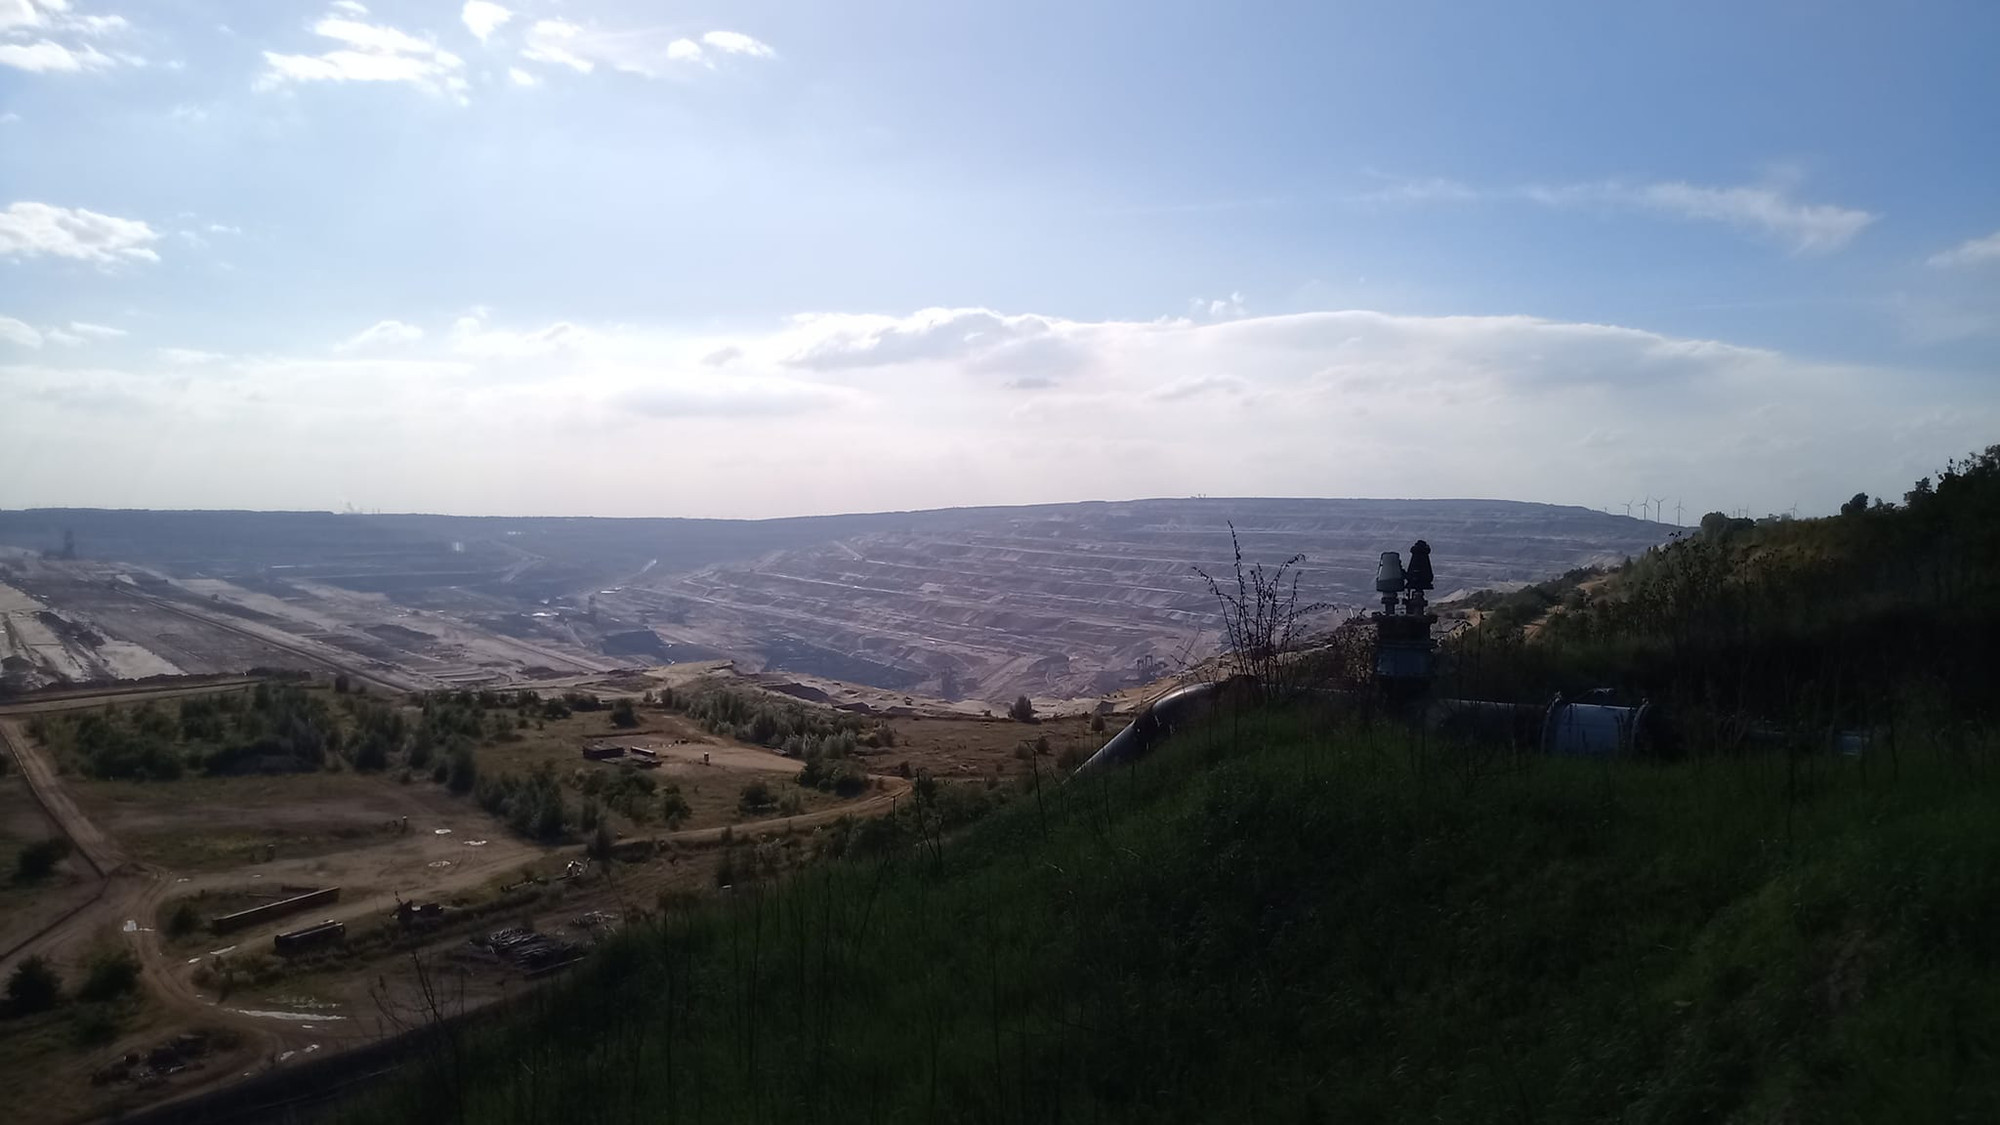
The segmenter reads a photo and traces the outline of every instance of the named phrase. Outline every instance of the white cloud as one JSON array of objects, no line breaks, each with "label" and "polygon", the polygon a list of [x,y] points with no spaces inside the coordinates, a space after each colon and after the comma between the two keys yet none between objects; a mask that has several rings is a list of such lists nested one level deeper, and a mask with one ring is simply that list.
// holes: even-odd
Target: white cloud
[{"label": "white cloud", "polygon": [[986,309],[954,309],[932,308],[904,317],[840,315],[808,315],[793,319],[800,346],[784,360],[788,365],[823,370],[875,367],[929,359],[959,359],[989,361],[997,353],[1031,340],[1061,336],[1063,329],[1057,320],[1031,315],[1006,316]]},{"label": "white cloud", "polygon": [[121,64],[142,65],[144,60],[121,52],[107,54],[86,41],[129,31],[130,24],[120,15],[73,14],[66,0],[0,0],[0,49],[0,65],[36,73],[72,73],[109,68]]},{"label": "white cloud", "polygon": [[[12,31],[17,29],[47,27],[49,17],[43,6],[32,0],[0,0],[0,32]],[[59,12],[64,5],[58,4],[46,7]]]},{"label": "white cloud", "polygon": [[2000,231],[1984,237],[1972,239],[1950,250],[1938,253],[1928,259],[1928,264],[1934,267],[1974,266],[2000,262]]},{"label": "white cloud", "polygon": [[[1349,310],[1225,320],[1087,321],[983,309],[940,309],[901,315],[821,313],[749,330],[697,333],[574,322],[504,324],[483,311],[392,356],[165,357],[127,372],[0,365],[0,485],[87,410],[104,416],[101,449],[77,480],[95,502],[286,508],[318,496],[326,481],[356,482],[381,507],[453,511],[576,511],[580,495],[600,514],[764,515],[1149,495],[1501,496],[1594,505],[1669,489],[1693,511],[1726,508],[1831,510],[1858,489],[1887,492],[1992,439],[2000,409],[1975,381],[1919,370],[1819,363],[1773,351],[1614,326],[1511,316],[1418,317]],[[168,448],[142,439],[171,417],[178,440]],[[828,457],[828,434],[868,457]],[[656,482],[641,494],[617,487],[636,478]],[[548,456],[519,458],[525,441]]]},{"label": "white cloud", "polygon": [[726,54],[734,54],[760,58],[771,58],[776,54],[770,46],[750,36],[738,32],[723,30],[713,30],[703,34],[702,41],[706,46]]},{"label": "white cloud", "polygon": [[1480,198],[1480,193],[1462,182],[1440,177],[1405,179],[1381,177],[1387,181],[1382,187],[1347,197],[1349,202],[1372,203],[1404,203],[1469,202]]},{"label": "white cloud", "polygon": [[267,67],[255,83],[259,89],[274,89],[289,84],[312,82],[371,82],[404,83],[433,94],[454,96],[463,102],[466,85],[463,60],[429,40],[392,27],[329,15],[312,26],[314,34],[342,45],[317,55],[262,52]]},{"label": "white cloud", "polygon": [[510,82],[519,87],[534,87],[541,84],[541,80],[530,72],[518,67],[510,67],[507,71]]},{"label": "white cloud", "polygon": [[39,348],[43,342],[43,335],[27,323],[8,317],[0,316],[0,341],[4,341],[27,348]]},{"label": "white cloud", "polygon": [[1226,298],[1213,299],[1195,298],[1190,302],[1191,311],[1197,318],[1213,320],[1234,319],[1248,315],[1244,296],[1239,292],[1233,292]]},{"label": "white cloud", "polygon": [[114,66],[114,59],[87,45],[71,48],[50,40],[41,40],[27,43],[0,43],[0,65],[37,73],[75,72]]},{"label": "white cloud", "polygon": [[126,330],[114,327],[85,322],[71,321],[68,325],[68,330],[73,333],[94,338],[103,339],[119,338],[129,334]]},{"label": "white cloud", "polygon": [[456,320],[451,341],[453,350],[461,355],[497,359],[518,359],[571,351],[588,346],[595,340],[595,333],[569,322],[557,322],[542,329],[525,332],[486,328],[482,316],[470,315]]},{"label": "white cloud", "polygon": [[1204,375],[1182,378],[1152,391],[1150,397],[1159,401],[1170,402],[1207,395],[1242,396],[1248,387],[1242,379],[1225,375]]},{"label": "white cloud", "polygon": [[1602,183],[1525,188],[1526,197],[1551,206],[1607,205],[1637,208],[1700,221],[1713,221],[1761,233],[1801,253],[1823,253],[1840,249],[1880,217],[1866,211],[1829,204],[1803,203],[1793,199],[1786,190],[1774,187],[1706,187],[1677,181],[1635,185],[1608,180]]},{"label": "white cloud", "polygon": [[174,347],[163,347],[156,349],[157,356],[167,363],[179,366],[190,366],[212,364],[228,357],[218,353],[194,349]]},{"label": "white cloud", "polygon": [[355,16],[364,16],[368,14],[368,8],[357,0],[334,0],[330,6],[332,10]]},{"label": "white cloud", "polygon": [[67,346],[79,346],[86,342],[83,336],[57,328],[52,328],[45,333],[45,337],[48,341]]},{"label": "white cloud", "polygon": [[79,16],[70,22],[71,27],[88,35],[96,36],[116,33],[129,30],[130,24],[124,17],[116,15],[107,16]]},{"label": "white cloud", "polygon": [[607,31],[560,19],[546,19],[535,22],[526,34],[522,58],[567,67],[581,73],[591,73],[599,66],[653,78],[692,66],[713,68],[716,56],[771,58],[776,54],[767,44],[739,32],[716,30],[703,33],[698,40],[658,28]]},{"label": "white cloud", "polygon": [[477,39],[484,42],[498,29],[512,19],[514,12],[490,0],[467,0],[462,9],[461,16],[463,23]]},{"label": "white cloud", "polygon": [[814,413],[840,405],[845,400],[840,390],[794,380],[747,377],[715,382],[673,377],[621,392],[609,400],[613,407],[649,418],[669,418],[778,416]]},{"label": "white cloud", "polygon": [[581,26],[560,19],[538,20],[529,30],[522,56],[527,59],[568,66],[582,73],[590,73],[596,64],[576,52],[571,47],[584,35]]},{"label": "white cloud", "polygon": [[27,257],[55,256],[108,264],[131,260],[158,261],[158,254],[148,245],[158,240],[160,235],[143,221],[120,218],[80,209],[59,207],[37,202],[16,202],[0,213],[0,257]]},{"label": "white cloud", "polygon": [[378,322],[336,346],[336,350],[345,351],[413,343],[421,340],[425,336],[421,327],[390,319]]}]

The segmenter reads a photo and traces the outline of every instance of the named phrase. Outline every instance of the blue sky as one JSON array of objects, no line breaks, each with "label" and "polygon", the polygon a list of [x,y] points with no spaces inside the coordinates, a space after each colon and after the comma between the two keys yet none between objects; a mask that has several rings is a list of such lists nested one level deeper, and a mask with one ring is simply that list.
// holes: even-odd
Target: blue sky
[{"label": "blue sky", "polygon": [[791,2],[0,0],[0,504],[745,515],[1176,494],[1500,496],[1612,507],[1646,493],[1702,509],[1826,511],[1857,489],[1895,494],[1948,457],[2000,440],[2000,67],[2000,6],[1969,4],[1315,4]]}]

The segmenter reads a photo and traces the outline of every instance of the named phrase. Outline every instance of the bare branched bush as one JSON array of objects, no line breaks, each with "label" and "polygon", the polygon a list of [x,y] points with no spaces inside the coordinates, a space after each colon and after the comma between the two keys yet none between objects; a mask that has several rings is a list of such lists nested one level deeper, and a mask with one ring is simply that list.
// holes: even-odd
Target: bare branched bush
[{"label": "bare branched bush", "polygon": [[1226,573],[1220,581],[1199,566],[1192,567],[1218,603],[1223,621],[1222,665],[1225,676],[1250,676],[1265,695],[1294,694],[1302,684],[1304,667],[1295,657],[1305,621],[1329,607],[1324,603],[1299,604],[1299,565],[1305,561],[1304,554],[1294,554],[1269,571],[1260,562],[1246,565],[1241,544],[1232,522],[1229,526],[1232,545],[1233,586]]}]

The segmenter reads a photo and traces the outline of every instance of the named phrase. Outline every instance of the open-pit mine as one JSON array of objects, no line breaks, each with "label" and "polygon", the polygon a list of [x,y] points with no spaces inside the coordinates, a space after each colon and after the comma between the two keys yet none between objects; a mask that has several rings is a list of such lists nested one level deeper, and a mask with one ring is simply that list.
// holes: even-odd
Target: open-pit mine
[{"label": "open-pit mine", "polygon": [[1672,527],[1587,509],[1511,502],[1198,498],[737,521],[677,519],[486,518],[364,514],[59,510],[0,512],[0,691],[261,668],[341,672],[388,689],[546,684],[633,667],[727,658],[743,672],[833,681],[981,706],[1027,694],[1039,700],[1086,699],[1117,691],[1213,651],[1218,639],[1218,606],[1194,570],[1232,575],[1232,524],[1246,561],[1270,565],[1301,555],[1299,595],[1326,624],[1367,604],[1376,554],[1425,537],[1436,550],[1438,593],[1525,583],[1586,564],[1616,561],[1665,540]]}]

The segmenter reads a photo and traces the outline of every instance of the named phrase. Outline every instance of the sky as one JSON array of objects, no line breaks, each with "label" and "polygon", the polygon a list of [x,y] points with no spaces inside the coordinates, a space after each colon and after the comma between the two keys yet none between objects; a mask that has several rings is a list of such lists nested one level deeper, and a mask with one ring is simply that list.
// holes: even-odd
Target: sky
[{"label": "sky", "polygon": [[1495,497],[1697,518],[1705,510],[1826,513],[1859,490],[1894,498],[1950,459],[2000,441],[2000,4],[1975,2],[1277,3],[811,0],[0,0],[0,505],[740,517],[1181,495]]}]

